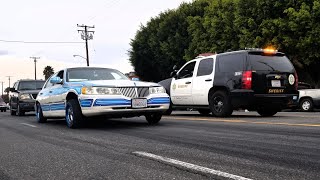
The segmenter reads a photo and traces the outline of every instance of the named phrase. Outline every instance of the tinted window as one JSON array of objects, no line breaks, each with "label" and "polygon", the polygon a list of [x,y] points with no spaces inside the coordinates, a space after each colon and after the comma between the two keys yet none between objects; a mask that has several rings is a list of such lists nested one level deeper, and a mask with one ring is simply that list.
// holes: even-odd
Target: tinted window
[{"label": "tinted window", "polygon": [[280,56],[282,55],[276,56],[266,55],[256,54],[258,55],[253,54],[249,54],[249,60],[251,64],[252,68],[252,70],[274,71],[278,71],[285,72],[293,71],[294,69],[291,63],[286,56]]},{"label": "tinted window", "polygon": [[244,64],[245,54],[241,53],[243,54],[236,53],[238,54],[221,55],[217,57],[218,59],[218,64],[220,72],[236,72],[243,71]]},{"label": "tinted window", "polygon": [[205,59],[200,61],[198,69],[197,76],[211,75],[210,74],[212,73],[213,69],[213,59],[211,58],[207,59]]},{"label": "tinted window", "polygon": [[182,69],[181,70],[180,72],[179,70],[178,79],[179,79],[192,77],[193,75],[194,69],[196,62],[192,62],[188,64]]},{"label": "tinted window", "polygon": [[128,80],[128,79],[125,75],[118,71],[113,69],[103,68],[76,68],[74,69],[69,69],[67,72],[67,81],[70,82],[86,81],[95,80]]},{"label": "tinted window", "polygon": [[19,83],[18,90],[35,90],[42,89],[43,86],[45,82],[43,81],[22,81]]}]

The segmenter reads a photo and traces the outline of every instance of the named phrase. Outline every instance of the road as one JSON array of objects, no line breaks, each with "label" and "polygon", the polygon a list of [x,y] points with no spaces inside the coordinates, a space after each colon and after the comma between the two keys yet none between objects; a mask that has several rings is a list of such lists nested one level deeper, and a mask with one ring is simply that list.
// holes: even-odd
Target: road
[{"label": "road", "polygon": [[0,114],[0,179],[149,179],[223,179],[227,176],[231,179],[300,179],[320,179],[320,113],[285,112],[279,113],[274,117],[262,118],[254,112],[235,112],[230,118],[218,118],[207,116],[202,116],[195,112],[181,111],[169,116],[164,116],[159,125],[149,126],[143,117],[123,119],[93,120],[86,122],[85,127],[78,129],[68,129],[63,120],[51,120],[44,124],[36,124],[34,115],[28,113],[25,117],[10,116],[8,112]]}]

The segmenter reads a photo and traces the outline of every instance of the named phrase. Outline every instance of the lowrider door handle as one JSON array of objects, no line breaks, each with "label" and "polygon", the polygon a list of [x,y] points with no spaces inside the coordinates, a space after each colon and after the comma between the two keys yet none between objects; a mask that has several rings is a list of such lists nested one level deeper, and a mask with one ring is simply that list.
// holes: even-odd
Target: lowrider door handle
[{"label": "lowrider door handle", "polygon": [[185,84],[191,84],[191,82],[187,81],[189,82],[185,82]]},{"label": "lowrider door handle", "polygon": [[54,91],[49,91],[49,93],[52,93]]}]

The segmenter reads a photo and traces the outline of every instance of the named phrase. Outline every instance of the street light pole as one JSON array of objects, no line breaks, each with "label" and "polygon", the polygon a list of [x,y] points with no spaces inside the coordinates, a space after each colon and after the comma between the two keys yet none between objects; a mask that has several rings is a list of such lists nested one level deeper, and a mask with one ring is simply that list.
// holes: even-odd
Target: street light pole
[{"label": "street light pole", "polygon": [[36,76],[36,65],[37,59],[40,59],[40,57],[31,57],[29,58],[34,59],[35,69],[35,81],[37,79]]}]

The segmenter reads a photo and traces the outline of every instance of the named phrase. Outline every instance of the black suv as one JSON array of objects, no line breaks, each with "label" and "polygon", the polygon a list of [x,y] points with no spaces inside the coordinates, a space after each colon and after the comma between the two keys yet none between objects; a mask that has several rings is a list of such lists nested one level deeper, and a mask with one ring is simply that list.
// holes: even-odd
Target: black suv
[{"label": "black suv", "polygon": [[179,70],[173,73],[173,78],[162,81],[158,83],[165,87],[168,93],[171,97],[171,106],[173,109],[190,108],[198,110],[202,114],[207,114],[212,113],[213,115],[221,117],[230,116],[235,109],[246,109],[256,111],[262,116],[272,116],[286,107],[296,105],[298,98],[298,90],[297,92],[298,78],[295,69],[285,54],[274,50],[250,49],[223,53],[206,56],[201,56],[193,60],[189,61]]},{"label": "black suv", "polygon": [[22,116],[26,113],[24,112],[34,111],[35,100],[39,92],[42,88],[45,82],[46,81],[40,80],[20,80],[16,82],[15,81],[13,88],[10,88],[9,99],[9,103],[11,115],[15,115]]}]

